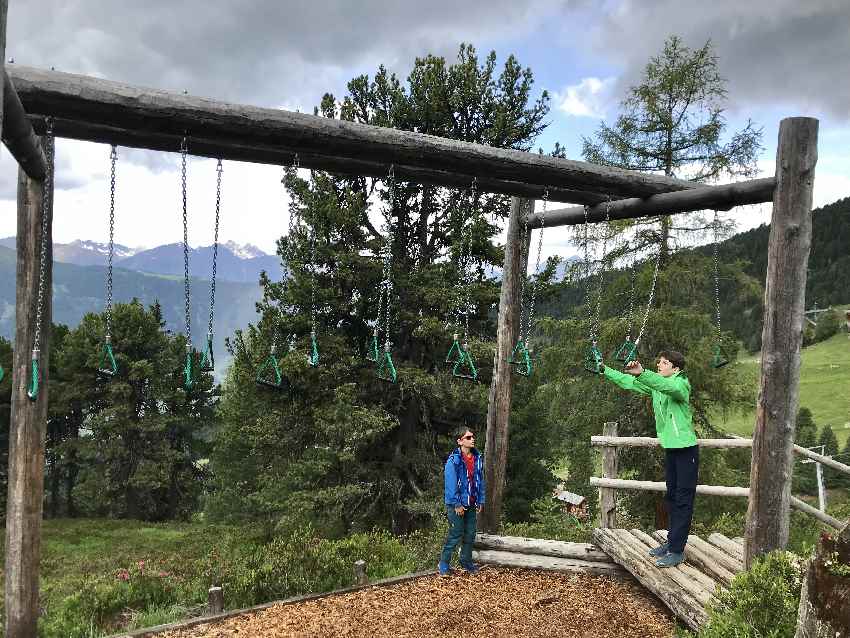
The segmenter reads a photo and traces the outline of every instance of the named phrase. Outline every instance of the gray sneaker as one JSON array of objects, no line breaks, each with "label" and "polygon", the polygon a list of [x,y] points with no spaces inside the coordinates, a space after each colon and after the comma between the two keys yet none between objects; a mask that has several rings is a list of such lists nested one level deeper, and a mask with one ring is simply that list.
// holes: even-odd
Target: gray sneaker
[{"label": "gray sneaker", "polygon": [[673,552],[667,554],[663,557],[656,561],[656,566],[663,568],[672,567],[678,565],[684,561],[684,553],[671,553]]},{"label": "gray sneaker", "polygon": [[665,556],[669,551],[669,544],[666,542],[659,546],[649,551],[648,554],[653,557],[659,558]]}]

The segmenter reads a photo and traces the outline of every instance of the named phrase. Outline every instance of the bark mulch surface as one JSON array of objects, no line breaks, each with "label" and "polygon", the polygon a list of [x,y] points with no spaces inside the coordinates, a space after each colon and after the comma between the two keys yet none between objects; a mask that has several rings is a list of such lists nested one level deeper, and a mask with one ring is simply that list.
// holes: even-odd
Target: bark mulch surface
[{"label": "bark mulch surface", "polygon": [[371,588],[290,605],[277,605],[261,611],[187,629],[158,634],[156,638],[280,638],[294,636],[340,638],[396,638],[400,636],[423,638],[461,635],[465,637],[558,638],[652,638],[673,636],[676,622],[661,604],[635,582],[626,582],[608,577],[489,567],[483,567],[476,576],[428,576],[391,586]]}]

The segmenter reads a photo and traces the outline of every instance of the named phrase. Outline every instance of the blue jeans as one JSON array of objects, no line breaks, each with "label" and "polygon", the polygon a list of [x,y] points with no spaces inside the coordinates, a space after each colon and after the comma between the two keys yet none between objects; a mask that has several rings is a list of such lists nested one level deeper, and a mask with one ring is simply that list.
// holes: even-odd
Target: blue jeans
[{"label": "blue jeans", "polygon": [[467,508],[463,516],[457,514],[453,506],[446,506],[449,523],[449,531],[441,553],[441,561],[448,564],[458,544],[462,541],[460,556],[461,565],[470,564],[472,560],[472,551],[476,533],[477,513],[475,507]]}]

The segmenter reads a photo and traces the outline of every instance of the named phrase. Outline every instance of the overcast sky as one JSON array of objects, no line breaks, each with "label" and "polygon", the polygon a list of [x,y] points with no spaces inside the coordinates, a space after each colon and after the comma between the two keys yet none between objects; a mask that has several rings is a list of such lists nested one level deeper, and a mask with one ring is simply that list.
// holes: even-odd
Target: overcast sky
[{"label": "overcast sky", "polygon": [[[602,120],[612,121],[626,89],[637,79],[650,56],[659,52],[666,37],[675,32],[692,48],[712,39],[729,91],[728,120],[730,131],[741,127],[748,117],[764,127],[763,174],[773,174],[778,123],[784,116],[805,115],[820,118],[819,158],[815,183],[815,206],[850,195],[850,2],[846,0],[713,0],[586,1],[582,0],[432,0],[428,3],[382,0],[259,0],[253,1],[198,0],[10,0],[6,57],[14,62],[236,102],[311,112],[326,90],[342,97],[348,80],[362,73],[372,75],[381,63],[405,78],[415,57],[431,53],[453,59],[461,42],[471,42],[482,55],[495,49],[500,65],[511,52],[535,73],[537,93],[546,88],[553,96],[550,125],[537,143],[548,151],[556,140],[566,145],[569,158],[580,158],[581,135],[591,135]],[[115,241],[132,246],[152,246],[182,241],[178,155],[120,148]],[[107,239],[108,146],[58,139],[54,240]],[[220,240],[254,244],[271,253],[287,222],[279,168],[225,162]],[[190,244],[210,245],[213,231],[215,168],[213,160],[191,159],[189,170]],[[0,155],[0,236],[15,235],[15,168],[5,148]],[[573,253],[564,232],[546,234],[545,252]],[[768,206],[738,214],[741,229],[766,221]]]}]

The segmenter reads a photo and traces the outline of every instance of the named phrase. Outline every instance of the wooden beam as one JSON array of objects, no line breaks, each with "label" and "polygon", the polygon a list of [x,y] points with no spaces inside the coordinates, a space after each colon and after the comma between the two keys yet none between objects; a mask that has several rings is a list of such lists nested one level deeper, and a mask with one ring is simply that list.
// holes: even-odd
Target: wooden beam
[{"label": "wooden beam", "polygon": [[590,543],[580,543],[521,537],[494,535],[480,533],[475,536],[474,548],[481,549],[510,552],[524,554],[531,554],[561,558],[579,559],[585,561],[610,562],[610,558],[606,554]]},{"label": "wooden beam", "polygon": [[[59,137],[127,147],[169,152],[179,152],[182,135],[150,133],[119,129],[92,123],[59,118],[54,121],[54,134]],[[292,149],[262,145],[250,146],[226,144],[192,136],[188,141],[190,155],[218,159],[276,165],[291,165],[296,154]],[[389,165],[358,159],[346,159],[324,154],[298,153],[299,166],[331,172],[340,175],[386,177]],[[470,188],[474,175],[450,172],[439,168],[422,168],[404,165],[394,165],[395,178],[425,184],[455,188]],[[485,175],[477,178],[479,191],[541,199],[547,187],[508,180],[497,180]],[[595,204],[605,200],[604,196],[590,191],[558,188],[550,188],[550,199],[557,201]],[[45,116],[31,115],[30,120],[36,132],[43,133],[45,129]]]},{"label": "wooden beam", "polygon": [[[52,180],[32,181],[21,168],[18,179],[16,302],[16,344],[13,355],[8,484],[5,547],[5,626],[7,638],[35,638],[39,613],[38,597],[41,527],[43,500],[45,444],[48,398],[48,377],[52,312]],[[46,252],[43,267],[43,304],[39,361],[41,381],[36,400],[30,400],[27,393],[30,374],[40,275],[40,252],[43,241]],[[42,233],[42,197],[48,197],[46,233]]]},{"label": "wooden beam", "polygon": [[4,71],[2,101],[3,105],[2,118],[2,138],[11,155],[15,158],[19,165],[31,179],[39,181],[44,180],[47,170],[47,162],[41,145],[23,107],[8,73]]},{"label": "wooden beam", "polygon": [[[697,185],[691,190],[664,193],[643,198],[632,198],[600,203],[588,208],[586,218],[584,206],[553,210],[546,213],[545,222],[546,227],[583,224],[586,220],[591,223],[603,222],[607,219],[614,220],[632,219],[660,215],[666,215],[708,209],[726,210],[737,205],[761,203],[772,201],[775,184],[775,178],[766,178],[717,186]],[[543,212],[539,211],[528,217],[529,228],[539,228],[543,221]]]},{"label": "wooden beam", "polygon": [[643,197],[676,190],[689,190],[695,187],[693,183],[664,176],[642,173],[510,149],[502,149],[411,132],[373,126],[281,110],[220,102],[214,100],[138,87],[90,77],[15,65],[9,70],[25,108],[29,113],[91,123],[146,134],[186,135],[229,146],[285,148],[303,154],[329,155],[339,158],[438,170],[549,187],[592,191],[615,197]]},{"label": "wooden beam", "polygon": [[488,405],[485,456],[486,503],[480,518],[480,529],[493,535],[499,531],[502,509],[502,503],[505,484],[513,377],[512,367],[507,362],[518,339],[521,297],[521,282],[526,275],[530,233],[522,241],[520,221],[526,209],[533,207],[533,201],[513,197],[508,223],[501,290],[497,322],[497,341],[491,385],[488,398]]},{"label": "wooden beam", "polygon": [[842,521],[830,515],[825,513],[796,497],[790,496],[790,503],[791,507],[799,511],[806,513],[835,529],[840,529],[847,524],[847,521]]},{"label": "wooden beam", "polygon": [[850,466],[844,464],[829,457],[817,453],[795,444],[793,447],[794,452],[799,455],[813,460],[845,474],[850,475]]},{"label": "wooden beam", "polygon": [[[637,447],[659,447],[660,443],[658,438],[650,437],[629,437],[597,436],[591,436],[591,445],[596,446]],[[752,446],[752,440],[744,438],[737,438],[733,439],[698,439],[697,444],[703,448],[747,448]]]},{"label": "wooden beam", "polygon": [[[618,489],[629,489],[641,491],[651,491],[666,492],[666,483],[662,481],[646,481],[622,479],[608,479],[596,477],[590,477],[590,486]],[[744,487],[728,486],[696,485],[696,493],[704,495],[746,497],[749,495],[749,488]]]},{"label": "wooden beam", "polygon": [[486,564],[520,568],[572,572],[583,573],[596,576],[605,576],[621,578],[628,576],[627,571],[611,560],[606,562],[588,561],[572,558],[560,558],[542,555],[483,549],[477,549],[473,551],[473,561]]},{"label": "wooden beam", "polygon": [[800,360],[808,260],[811,246],[812,224],[811,210],[815,167],[817,160],[818,120],[811,118],[786,118],[780,124],[776,166],[776,179],[769,239],[762,346],[760,383],[753,440],[750,484],[751,490],[746,521],[745,566],[749,568],[754,557],[786,546],[789,538],[791,486],[795,422],[799,403]]}]

